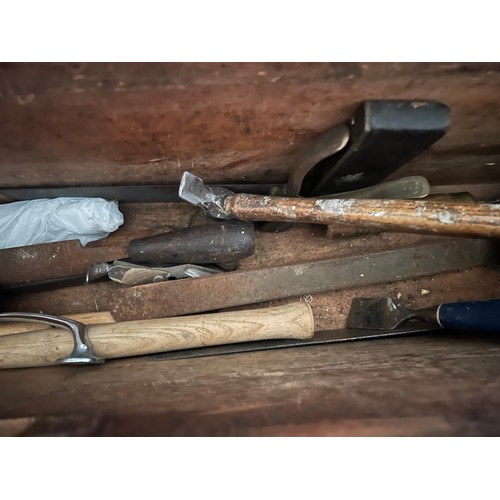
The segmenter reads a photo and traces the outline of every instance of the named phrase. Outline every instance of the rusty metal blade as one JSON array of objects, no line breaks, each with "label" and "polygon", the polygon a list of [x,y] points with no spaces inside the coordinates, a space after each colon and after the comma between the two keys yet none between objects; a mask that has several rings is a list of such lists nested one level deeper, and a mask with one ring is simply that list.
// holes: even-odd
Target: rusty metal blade
[{"label": "rusty metal blade", "polygon": [[462,270],[492,262],[495,258],[495,245],[488,240],[443,238],[436,242],[424,243],[414,247],[368,254],[257,270],[231,272],[208,277],[145,285],[123,290],[117,290],[111,307],[114,318],[119,321],[184,315],[302,295],[413,278],[433,274]]},{"label": "rusty metal blade", "polygon": [[61,242],[41,244],[20,247],[0,250],[0,285],[21,284],[70,277],[85,276],[89,267],[94,264],[127,257],[127,245],[108,247],[83,247],[78,240],[70,240]]}]

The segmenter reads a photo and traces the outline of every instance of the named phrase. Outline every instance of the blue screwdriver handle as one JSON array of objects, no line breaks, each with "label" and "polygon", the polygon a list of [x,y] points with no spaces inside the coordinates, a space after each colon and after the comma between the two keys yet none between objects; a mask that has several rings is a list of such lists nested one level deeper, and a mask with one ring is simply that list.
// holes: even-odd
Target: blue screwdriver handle
[{"label": "blue screwdriver handle", "polygon": [[484,301],[474,301],[444,304],[440,305],[437,312],[437,318],[439,323],[442,328],[468,330],[472,330],[480,332],[496,332],[500,333],[500,299]]}]

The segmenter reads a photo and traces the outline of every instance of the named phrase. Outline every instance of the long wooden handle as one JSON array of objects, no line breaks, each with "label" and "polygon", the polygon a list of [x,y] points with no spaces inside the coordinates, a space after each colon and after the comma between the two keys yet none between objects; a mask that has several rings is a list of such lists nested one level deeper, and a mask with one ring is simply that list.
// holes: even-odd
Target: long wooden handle
[{"label": "long wooden handle", "polygon": [[387,231],[394,231],[433,234],[487,237],[495,236],[500,238],[500,205],[478,204],[465,204],[408,200],[334,199],[312,199],[276,197],[242,194],[236,194],[224,198],[224,210],[233,217],[244,220],[264,221],[305,222],[329,225],[339,223],[368,228],[376,228]]},{"label": "long wooden handle", "polygon": [[[191,316],[94,325],[88,325],[88,334],[94,354],[105,359],[116,358],[199,347],[257,340],[287,338],[311,338],[314,334],[314,319],[309,303],[299,302],[279,307]],[[43,330],[0,337],[0,368],[10,368],[52,365],[57,364],[57,360],[70,354],[73,346],[71,334],[59,328],[51,328]]]}]

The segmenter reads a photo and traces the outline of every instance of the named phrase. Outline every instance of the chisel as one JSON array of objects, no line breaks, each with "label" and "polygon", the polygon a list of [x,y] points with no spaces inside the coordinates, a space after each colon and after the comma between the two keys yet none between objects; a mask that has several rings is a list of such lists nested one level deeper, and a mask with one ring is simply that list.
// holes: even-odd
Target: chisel
[{"label": "chisel", "polygon": [[206,186],[200,178],[185,171],[182,178],[179,189],[179,196],[186,201],[202,208],[206,214],[214,218],[227,220],[232,218],[249,221],[297,222],[329,225],[338,223],[381,230],[427,234],[454,235],[484,237],[500,237],[500,205],[488,204],[465,204],[408,200],[348,199],[308,199],[238,194],[222,190],[214,190]]},{"label": "chisel", "polygon": [[427,321],[446,329],[470,330],[480,332],[500,332],[500,299],[481,301],[470,301],[442,304],[423,309],[413,310],[404,306],[401,300],[389,297],[379,298],[355,298],[352,303],[346,325],[350,328],[385,330],[394,329],[411,320]]}]

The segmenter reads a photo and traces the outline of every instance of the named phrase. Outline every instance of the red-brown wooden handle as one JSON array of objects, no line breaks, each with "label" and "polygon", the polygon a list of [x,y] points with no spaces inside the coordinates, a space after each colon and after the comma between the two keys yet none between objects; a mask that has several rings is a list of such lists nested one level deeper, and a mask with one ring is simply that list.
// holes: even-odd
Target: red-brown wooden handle
[{"label": "red-brown wooden handle", "polygon": [[329,225],[338,223],[367,228],[375,228],[386,231],[410,232],[417,233],[487,237],[500,237],[500,205],[478,204],[463,204],[448,202],[435,202],[411,200],[337,199],[313,199],[278,197],[242,194],[236,194],[227,197],[224,202],[224,210],[234,218],[251,221],[303,222]]}]

